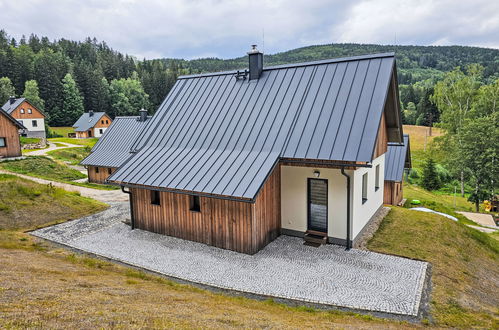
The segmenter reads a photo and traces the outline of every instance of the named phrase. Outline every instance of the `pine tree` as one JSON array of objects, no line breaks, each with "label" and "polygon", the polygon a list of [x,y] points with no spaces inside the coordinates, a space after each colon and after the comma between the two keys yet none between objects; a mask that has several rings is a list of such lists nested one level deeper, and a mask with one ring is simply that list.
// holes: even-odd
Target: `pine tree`
[{"label": "pine tree", "polygon": [[431,157],[426,160],[426,161],[423,167],[422,179],[421,184],[425,189],[430,191],[434,190],[439,189],[440,185],[440,181],[438,175],[435,162]]},{"label": "pine tree", "polygon": [[70,73],[67,73],[62,82],[63,82],[62,105],[61,110],[57,117],[53,119],[58,125],[65,126],[69,126],[73,124],[84,112],[83,101],[75,81]]},{"label": "pine tree", "polygon": [[23,92],[22,96],[28,100],[28,101],[39,109],[43,111],[45,107],[45,103],[41,97],[40,98],[38,84],[35,80],[30,80],[25,82],[24,94]]},{"label": "pine tree", "polygon": [[11,96],[15,96],[15,89],[11,81],[8,77],[3,77],[1,78],[0,79],[0,106],[2,106]]}]

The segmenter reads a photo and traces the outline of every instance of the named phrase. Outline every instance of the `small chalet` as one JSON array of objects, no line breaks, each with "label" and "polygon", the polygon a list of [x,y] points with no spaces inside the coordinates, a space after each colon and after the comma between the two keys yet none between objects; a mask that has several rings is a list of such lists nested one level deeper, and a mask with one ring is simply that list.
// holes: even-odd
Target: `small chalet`
[{"label": "small chalet", "polygon": [[93,112],[91,109],[88,113],[84,113],[77,121],[73,126],[75,130],[77,138],[84,138],[101,137],[112,122],[111,118],[104,112]]},{"label": "small chalet", "polygon": [[162,104],[131,147],[131,156],[107,180],[130,193],[132,227],[203,243],[248,254],[256,253],[281,234],[304,237],[308,244],[332,243],[350,246],[355,244],[383,204],[385,155],[389,143],[403,144],[403,135],[399,104],[396,63],[394,53],[361,56],[268,67],[263,67],[263,54],[255,48],[249,52],[249,68],[245,70],[184,76],[179,78]]},{"label": "small chalet", "polygon": [[143,109],[140,112],[140,116],[116,117],[112,123],[92,149],[90,155],[83,160],[80,164],[86,166],[88,173],[88,181],[95,183],[104,183],[108,177],[130,157],[130,149],[132,145],[144,128],[150,117],[147,116],[147,111]]},{"label": "small chalet", "polygon": [[39,138],[46,139],[45,122],[45,116],[43,112],[35,106],[29,102],[26,98],[16,98],[12,97],[2,106],[2,110],[3,110],[9,114],[18,121],[26,128],[21,136],[32,138]]},{"label": "small chalet", "polygon": [[22,155],[21,150],[20,135],[26,128],[18,121],[8,113],[0,108],[0,158],[18,157]]},{"label": "small chalet", "polygon": [[404,135],[404,145],[389,143],[387,152],[385,158],[385,171],[384,194],[384,204],[400,205],[403,197],[403,182],[404,170],[412,168],[411,160],[409,139],[409,135]]}]

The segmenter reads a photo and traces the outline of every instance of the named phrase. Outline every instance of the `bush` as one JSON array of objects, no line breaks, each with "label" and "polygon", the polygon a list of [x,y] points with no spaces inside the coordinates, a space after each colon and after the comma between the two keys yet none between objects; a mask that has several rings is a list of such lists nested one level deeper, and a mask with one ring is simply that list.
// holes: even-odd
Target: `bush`
[{"label": "bush", "polygon": [[448,170],[443,166],[439,164],[436,164],[436,171],[441,184],[450,183],[448,182],[452,181],[452,176]]},{"label": "bush", "polygon": [[419,170],[415,168],[409,169],[408,182],[412,184],[417,183],[418,183],[421,176]]}]

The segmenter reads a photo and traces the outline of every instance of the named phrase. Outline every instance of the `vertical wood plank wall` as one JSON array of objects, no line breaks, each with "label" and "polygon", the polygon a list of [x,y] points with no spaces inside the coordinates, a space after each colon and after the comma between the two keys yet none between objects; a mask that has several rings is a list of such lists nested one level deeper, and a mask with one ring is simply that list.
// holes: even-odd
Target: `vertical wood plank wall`
[{"label": "vertical wood plank wall", "polygon": [[[25,101],[23,101],[15,110],[10,113],[14,118],[23,120],[24,119],[38,119],[45,118],[45,117],[37,108],[33,106],[29,103]],[[21,108],[25,110],[24,114],[20,112]],[[28,113],[28,109],[32,109],[32,114]]]},{"label": "vertical wood plank wall", "polygon": [[134,188],[130,189],[133,206],[133,215],[135,227],[141,229],[203,243],[222,248],[253,255],[278,236],[280,231],[280,170],[277,166],[263,187],[254,203],[243,202],[206,197],[200,197],[201,212],[190,211],[190,195],[167,192],[160,192],[160,205],[151,204],[151,190]]},{"label": "vertical wood plank wall", "polygon": [[383,112],[379,128],[376,144],[375,151],[373,159],[377,158],[378,157],[387,152],[388,142],[388,135],[386,122],[384,113]]},{"label": "vertical wood plank wall", "polygon": [[108,169],[111,167],[99,167],[99,173],[96,172],[96,166],[88,166],[87,170],[88,174],[88,181],[94,183],[104,183],[107,178],[113,173],[115,172],[117,168],[111,168],[111,174],[109,174]]},{"label": "vertical wood plank wall", "polygon": [[385,181],[384,186],[384,199],[383,203],[385,204],[398,205],[401,201],[403,196],[403,192],[402,187],[403,187],[402,182]]},{"label": "vertical wood plank wall", "polygon": [[21,150],[19,133],[18,128],[15,124],[4,115],[0,113],[0,137],[5,138],[6,142],[6,147],[0,147],[0,157],[14,157],[21,156]]}]

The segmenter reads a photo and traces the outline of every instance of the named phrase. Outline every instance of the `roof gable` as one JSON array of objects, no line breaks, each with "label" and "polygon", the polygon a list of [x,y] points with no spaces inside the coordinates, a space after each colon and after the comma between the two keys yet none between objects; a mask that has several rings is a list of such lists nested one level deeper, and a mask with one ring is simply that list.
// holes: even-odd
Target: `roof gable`
[{"label": "roof gable", "polygon": [[86,131],[94,127],[105,114],[105,112],[94,112],[92,116],[91,117],[89,113],[83,113],[81,116],[73,126],[77,132],[81,132]]},{"label": "roof gable", "polygon": [[20,129],[26,129],[21,123],[14,118],[7,112],[2,109],[0,109],[0,115],[2,115],[6,117],[8,119],[16,126]]},{"label": "roof gable", "polygon": [[[193,169],[200,165],[196,162],[204,161],[203,166],[210,168],[222,166],[220,158],[212,159],[209,155],[218,151],[229,164],[226,173],[240,173],[235,177],[231,177],[224,190],[209,190],[210,184],[194,185],[198,192],[219,194],[232,196],[236,192],[229,189],[232,182],[247,182],[248,186],[256,186],[264,167],[280,158],[292,158],[363,162],[372,161],[379,126],[394,75],[395,61],[393,53],[265,68],[259,80],[237,80],[231,72],[180,77],[171,91],[133,147],[135,151],[148,150],[150,159],[141,151],[110,178],[116,182],[137,184],[174,189],[185,189],[193,185],[177,185],[175,180],[148,180],[150,176],[163,172],[167,166],[190,168],[184,175],[191,176],[191,181],[198,180]],[[250,159],[237,163],[232,158],[234,150],[237,155],[247,154]],[[240,198],[254,198],[257,191],[246,189]],[[396,104],[390,111],[398,111]]]},{"label": "roof gable", "polygon": [[29,104],[33,109],[37,111],[44,117],[46,117],[43,111],[42,111],[34,105],[27,99],[23,97],[19,98],[16,98],[14,102],[14,103],[11,104],[9,99],[2,107],[2,110],[6,111],[7,113],[11,114],[20,106],[25,102]]}]

